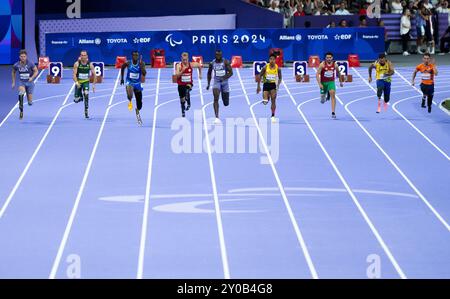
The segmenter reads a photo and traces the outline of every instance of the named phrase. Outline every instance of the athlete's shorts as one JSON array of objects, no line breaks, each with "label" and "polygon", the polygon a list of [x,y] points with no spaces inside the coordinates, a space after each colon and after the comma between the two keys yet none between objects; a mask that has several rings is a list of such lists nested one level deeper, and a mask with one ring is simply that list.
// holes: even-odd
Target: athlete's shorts
[{"label": "athlete's shorts", "polygon": [[390,95],[391,89],[391,82],[386,81],[381,79],[379,79],[376,81],[377,89],[377,94],[380,98],[381,96],[381,95],[383,92],[386,97],[386,95]]},{"label": "athlete's shorts", "polygon": [[227,93],[230,91],[229,86],[228,80],[221,80],[215,79],[213,83],[213,89],[218,89],[222,92]]},{"label": "athlete's shorts", "polygon": [[89,81],[81,83],[80,84],[80,88],[75,88],[75,98],[77,99],[82,97],[83,96],[83,92],[85,91],[89,92],[90,88]]},{"label": "athlete's shorts", "polygon": [[184,85],[178,85],[178,91],[180,99],[185,98],[186,98],[187,91],[190,90],[188,91],[192,90],[192,86]]},{"label": "athlete's shorts", "polygon": [[336,90],[336,88],[335,81],[331,81],[329,82],[322,82],[323,88],[324,89],[320,89],[320,93],[321,95],[328,94],[329,91],[332,90]]},{"label": "athlete's shorts", "polygon": [[29,95],[33,94],[34,89],[35,85],[34,82],[23,81],[19,81],[19,87],[24,87],[27,95]]},{"label": "athlete's shorts", "polygon": [[425,38],[427,42],[429,42],[433,41],[433,36],[431,31],[431,27],[429,26],[425,26],[425,30],[424,28],[425,34]]},{"label": "athlete's shorts", "polygon": [[142,84],[139,82],[135,82],[137,83],[128,81],[126,82],[126,86],[130,86],[133,87],[134,92],[135,91],[142,91],[143,89]]},{"label": "athlete's shorts", "polygon": [[420,85],[422,93],[425,95],[433,96],[434,94],[434,84],[429,85],[427,84],[423,84],[423,83]]},{"label": "athlete's shorts", "polygon": [[264,83],[263,86],[263,91],[266,92],[266,91],[269,92],[273,90],[276,90],[277,88],[276,83]]}]

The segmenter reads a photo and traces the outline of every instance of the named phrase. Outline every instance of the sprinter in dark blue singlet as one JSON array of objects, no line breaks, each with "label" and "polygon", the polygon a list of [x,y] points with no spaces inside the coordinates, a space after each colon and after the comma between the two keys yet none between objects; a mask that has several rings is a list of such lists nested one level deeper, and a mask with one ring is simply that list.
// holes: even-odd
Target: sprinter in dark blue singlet
[{"label": "sprinter in dark blue singlet", "polygon": [[140,111],[142,108],[142,92],[143,88],[142,86],[142,82],[146,75],[145,63],[139,59],[139,52],[133,51],[132,55],[132,59],[131,63],[128,61],[122,65],[121,72],[121,85],[125,85],[124,76],[125,69],[127,69],[126,86],[127,97],[129,101],[128,108],[131,111],[133,107],[132,101],[134,92],[136,100],[136,104],[137,108],[135,109],[137,120],[139,125],[142,125],[142,120],[140,115]]},{"label": "sprinter in dark blue singlet", "polygon": [[215,59],[209,65],[207,80],[207,85],[206,89],[209,90],[212,77],[212,72],[214,71],[213,91],[214,101],[215,123],[220,125],[219,112],[219,98],[222,94],[222,99],[224,106],[229,106],[229,96],[230,90],[228,80],[233,74],[232,68],[228,60],[224,59],[223,58],[221,50],[216,50]]}]

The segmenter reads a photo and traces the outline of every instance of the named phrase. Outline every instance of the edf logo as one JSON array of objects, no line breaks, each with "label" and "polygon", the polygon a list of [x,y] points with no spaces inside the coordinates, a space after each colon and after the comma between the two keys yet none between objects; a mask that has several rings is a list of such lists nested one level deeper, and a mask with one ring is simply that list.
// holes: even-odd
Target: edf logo
[{"label": "edf logo", "polygon": [[66,12],[67,18],[72,19],[76,18],[80,19],[81,17],[81,0],[66,0],[66,3],[71,3],[67,8]]}]

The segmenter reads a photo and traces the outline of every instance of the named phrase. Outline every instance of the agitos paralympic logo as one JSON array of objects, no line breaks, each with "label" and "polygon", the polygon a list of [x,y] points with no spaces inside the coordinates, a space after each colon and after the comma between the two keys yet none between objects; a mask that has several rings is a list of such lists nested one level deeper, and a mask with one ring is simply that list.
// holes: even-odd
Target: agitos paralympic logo
[{"label": "agitos paralympic logo", "polygon": [[168,34],[165,39],[165,41],[169,43],[172,46],[170,47],[174,47],[178,45],[180,45],[184,42],[182,40],[178,41],[173,38],[173,34]]}]

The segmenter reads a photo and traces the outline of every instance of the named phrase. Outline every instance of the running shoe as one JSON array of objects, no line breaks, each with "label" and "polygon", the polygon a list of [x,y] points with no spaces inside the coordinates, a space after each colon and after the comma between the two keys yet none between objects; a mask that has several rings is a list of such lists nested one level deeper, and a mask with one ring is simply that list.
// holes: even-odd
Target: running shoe
[{"label": "running shoe", "polygon": [[136,110],[135,108],[136,114],[138,125],[142,126],[143,122],[142,124],[142,121],[139,110],[137,108]]}]

